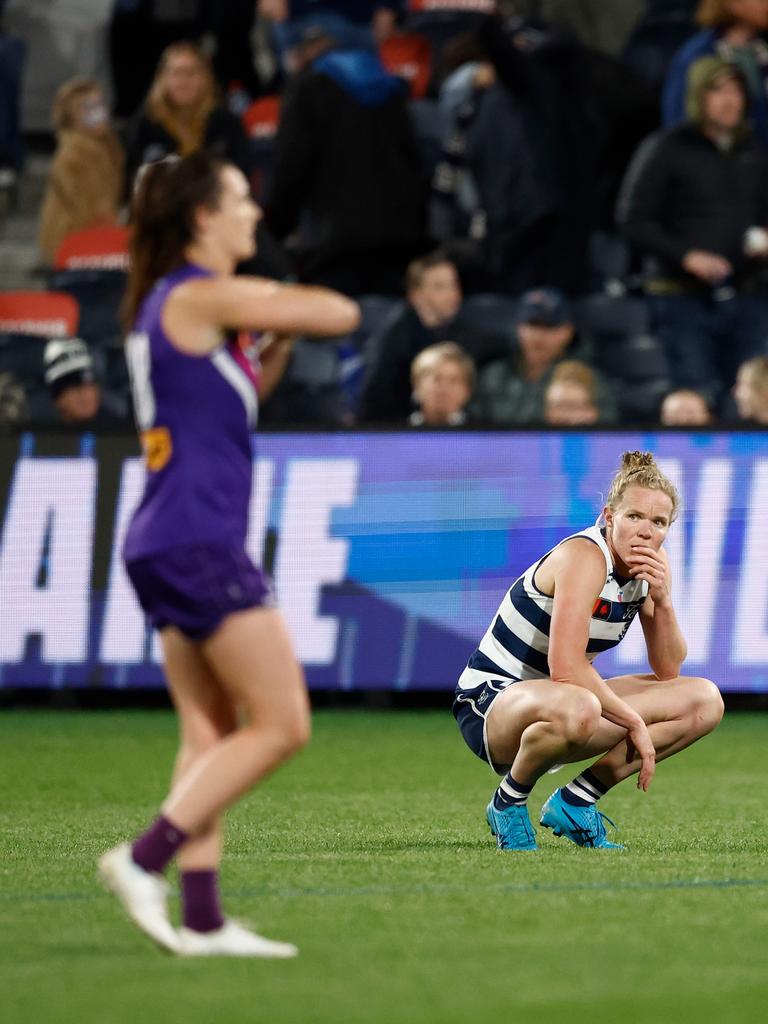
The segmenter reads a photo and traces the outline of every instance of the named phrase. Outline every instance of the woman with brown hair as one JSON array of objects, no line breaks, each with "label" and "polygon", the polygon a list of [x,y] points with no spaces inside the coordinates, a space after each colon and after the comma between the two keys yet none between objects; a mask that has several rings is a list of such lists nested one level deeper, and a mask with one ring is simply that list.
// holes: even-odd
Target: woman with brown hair
[{"label": "woman with brown hair", "polygon": [[160,60],[143,109],[133,121],[128,131],[127,147],[128,179],[131,183],[139,167],[173,154],[185,156],[202,149],[214,151],[216,155],[236,165],[248,178],[251,168],[248,141],[238,118],[219,105],[215,80],[209,59],[198,46],[190,42],[178,42],[167,47]]},{"label": "woman with brown hair", "polygon": [[116,222],[124,186],[124,154],[118,138],[110,126],[108,110],[99,83],[93,78],[77,77],[63,84],[58,91],[53,108],[53,122],[57,137],[57,146],[52,163],[41,210],[38,232],[39,247],[46,260],[51,264],[62,241],[72,232],[95,224]]},{"label": "woman with brown hair", "polygon": [[691,65],[704,56],[717,56],[735,65],[742,73],[747,84],[751,116],[755,132],[764,144],[768,146],[768,44],[764,36],[768,29],[768,0],[701,0],[695,17],[702,30],[686,42],[675,55],[670,65],[664,85],[662,101],[662,119],[664,127],[671,127],[686,120],[687,75]]},{"label": "woman with brown hair", "polygon": [[[541,825],[581,847],[616,850],[620,845],[609,841],[597,801],[615,786],[636,773],[638,789],[648,790],[657,762],[676,754],[716,728],[724,706],[718,689],[710,680],[680,675],[687,650],[672,604],[670,569],[663,545],[678,511],[678,492],[648,452],[624,451],[597,524],[569,536],[535,562],[511,585],[479,646],[459,678],[453,710],[466,744],[503,778],[485,813],[500,850],[537,850],[535,835],[526,805],[535,782],[556,766],[596,758],[593,764],[551,795],[542,808]],[[592,665],[594,657],[620,643],[636,615],[641,621],[651,672],[604,679]]]},{"label": "woman with brown hair", "polygon": [[[154,823],[140,836],[109,851],[101,858],[100,875],[134,923],[160,946],[179,955],[285,957],[296,955],[295,946],[265,939],[223,915],[217,890],[225,810],[308,742],[310,723],[305,681],[283,619],[275,604],[270,580],[246,553],[260,373],[258,354],[266,334],[336,336],[355,329],[360,319],[357,304],[332,291],[234,275],[235,264],[254,255],[255,226],[261,215],[242,173],[232,165],[200,153],[151,164],[140,176],[133,204],[131,266],[125,309],[127,354],[136,413],[147,469],[144,493],[126,532],[122,555],[137,598],[160,638],[166,678],[180,721],[181,740],[170,790]],[[177,932],[169,922],[164,872],[174,859],[180,869],[183,925]]]}]

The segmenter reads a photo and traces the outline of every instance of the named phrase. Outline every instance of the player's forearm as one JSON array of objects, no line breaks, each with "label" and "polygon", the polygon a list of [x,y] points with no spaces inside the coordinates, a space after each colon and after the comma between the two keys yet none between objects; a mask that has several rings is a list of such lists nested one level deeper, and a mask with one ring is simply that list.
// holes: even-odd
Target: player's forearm
[{"label": "player's forearm", "polygon": [[646,628],[646,639],[650,665],[658,679],[672,679],[679,675],[683,663],[687,655],[687,645],[679,626],[672,604],[668,602],[667,604],[654,603],[653,616]]},{"label": "player's forearm", "polygon": [[601,703],[602,716],[612,723],[629,730],[637,726],[641,717],[627,704],[616,695],[600,676],[589,661],[585,657],[582,662],[575,661],[570,664],[562,665],[549,663],[553,681],[582,687],[593,693]]}]

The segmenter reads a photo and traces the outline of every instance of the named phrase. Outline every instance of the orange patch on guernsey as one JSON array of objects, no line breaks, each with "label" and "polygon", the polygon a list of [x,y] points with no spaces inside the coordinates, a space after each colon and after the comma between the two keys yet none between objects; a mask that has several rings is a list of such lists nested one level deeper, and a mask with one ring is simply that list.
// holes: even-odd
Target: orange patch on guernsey
[{"label": "orange patch on guernsey", "polygon": [[141,442],[148,470],[156,473],[161,470],[169,463],[173,450],[170,432],[167,427],[157,427],[141,432]]}]

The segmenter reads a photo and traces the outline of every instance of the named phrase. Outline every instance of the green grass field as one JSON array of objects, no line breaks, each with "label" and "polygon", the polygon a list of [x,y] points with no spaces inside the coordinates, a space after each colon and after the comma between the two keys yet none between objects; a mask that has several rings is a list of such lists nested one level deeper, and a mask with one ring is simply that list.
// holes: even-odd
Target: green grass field
[{"label": "green grass field", "polygon": [[[625,784],[606,798],[604,810],[622,824],[623,853],[580,850],[540,829],[537,854],[498,854],[483,819],[494,777],[466,750],[448,713],[319,712],[311,747],[232,812],[223,881],[227,908],[274,937],[296,941],[302,952],[295,962],[174,960],[157,951],[129,926],[93,879],[98,853],[146,824],[160,800],[173,755],[176,727],[169,712],[5,712],[0,715],[0,1020],[5,1024],[152,1024],[156,1022],[344,1024],[500,1021],[743,1024],[765,1020],[768,995],[768,840],[766,825],[768,716],[730,715],[715,734],[659,769],[648,796]],[[554,785],[551,775],[538,785],[531,801],[535,812]]]}]

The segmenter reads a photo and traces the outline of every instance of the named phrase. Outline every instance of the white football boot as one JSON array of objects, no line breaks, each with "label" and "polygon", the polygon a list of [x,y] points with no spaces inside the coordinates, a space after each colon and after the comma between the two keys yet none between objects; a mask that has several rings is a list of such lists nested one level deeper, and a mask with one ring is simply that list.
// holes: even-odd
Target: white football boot
[{"label": "white football boot", "polygon": [[184,927],[178,928],[179,956],[222,956],[276,958],[294,958],[298,953],[297,947],[289,943],[270,940],[251,931],[235,920],[227,919],[221,928],[208,932],[200,932]]},{"label": "white football boot", "polygon": [[162,948],[173,953],[179,953],[179,935],[170,923],[167,906],[169,886],[166,880],[159,875],[145,871],[132,860],[130,844],[123,843],[103,855],[99,862],[99,876],[106,888],[115,895],[130,918],[143,932]]}]

